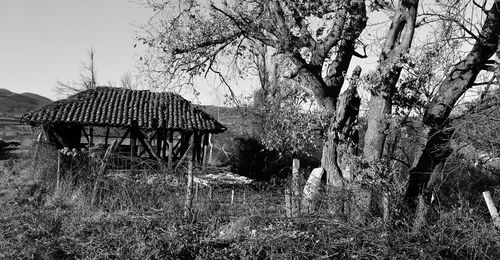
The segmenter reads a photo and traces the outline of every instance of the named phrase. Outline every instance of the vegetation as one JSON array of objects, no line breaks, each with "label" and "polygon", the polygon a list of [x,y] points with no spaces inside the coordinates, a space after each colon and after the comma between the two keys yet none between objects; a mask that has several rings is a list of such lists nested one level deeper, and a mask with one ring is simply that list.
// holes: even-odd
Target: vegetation
[{"label": "vegetation", "polygon": [[[102,176],[95,171],[102,161],[63,156],[63,179],[57,179],[56,152],[46,146],[35,156],[9,162],[1,171],[0,218],[0,258],[71,259],[346,259],[500,259],[499,231],[493,224],[480,192],[488,190],[497,198],[500,191],[498,126],[499,118],[500,1],[364,1],[360,0],[300,1],[263,0],[185,1],[148,0],[147,4],[156,12],[138,38],[151,49],[143,61],[149,78],[162,87],[172,83],[178,88],[192,85],[199,76],[215,75],[228,89],[242,116],[228,133],[213,138],[219,154],[225,158],[223,168],[194,168],[194,176],[230,170],[264,181],[242,188],[202,188],[193,193],[185,181],[186,165],[168,171],[155,162],[143,161],[141,174],[121,174],[110,171]],[[233,92],[239,77],[258,77],[259,84],[251,104],[241,105]],[[66,89],[95,87],[94,57],[91,51],[89,66],[84,67],[81,83],[60,85]],[[374,53],[380,57],[375,70],[364,73],[359,65],[347,74],[354,58],[365,58]],[[318,166],[324,169],[312,196],[304,191],[311,191],[310,167]],[[368,16],[384,13],[391,22],[379,24],[369,22]],[[387,26],[379,39],[369,39],[376,26]],[[291,158],[302,159],[302,169],[292,168]],[[370,101],[362,100],[363,94],[370,94]],[[312,205],[304,210],[304,199]]]},{"label": "vegetation", "polygon": [[[357,225],[340,216],[330,214],[326,206],[313,213],[297,218],[286,218],[284,214],[283,186],[257,185],[244,189],[237,189],[234,203],[230,204],[230,190],[216,189],[210,199],[207,188],[200,190],[189,218],[184,217],[183,210],[185,183],[182,179],[176,187],[173,180],[165,181],[165,176],[151,169],[146,175],[132,176],[121,178],[111,176],[103,180],[99,204],[90,205],[91,185],[95,177],[85,170],[86,180],[75,186],[68,175],[58,190],[55,185],[56,162],[53,151],[45,148],[45,154],[36,161],[36,169],[28,158],[23,158],[9,165],[1,171],[1,190],[0,201],[3,209],[0,215],[0,258],[59,259],[314,259],[322,258],[335,259],[343,258],[378,259],[494,259],[500,255],[499,230],[492,229],[488,214],[479,196],[470,197],[475,192],[463,186],[472,181],[473,186],[485,173],[461,165],[461,174],[450,174],[446,179],[447,194],[440,198],[433,221],[420,232],[413,232],[411,221],[395,208],[391,209],[394,221],[384,224],[380,218],[374,216],[364,225]],[[402,196],[395,189],[392,198],[396,200]],[[186,170],[179,168],[179,175]],[[498,184],[500,179],[493,180]]]}]

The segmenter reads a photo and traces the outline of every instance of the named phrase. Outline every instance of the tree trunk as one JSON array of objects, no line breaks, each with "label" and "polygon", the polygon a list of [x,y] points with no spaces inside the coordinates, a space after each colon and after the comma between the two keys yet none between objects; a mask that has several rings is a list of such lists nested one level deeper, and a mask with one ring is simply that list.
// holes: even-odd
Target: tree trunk
[{"label": "tree trunk", "polygon": [[400,64],[403,57],[409,50],[413,37],[417,13],[418,0],[400,0],[398,8],[393,18],[380,58],[380,62],[377,71],[380,78],[376,78],[377,84],[371,91],[372,97],[369,103],[368,122],[368,127],[365,135],[364,156],[368,162],[375,162],[382,158],[387,131],[389,127],[389,123],[388,118],[391,114],[392,104],[392,98],[396,84],[399,79],[402,67]]},{"label": "tree trunk", "polygon": [[340,213],[344,212],[345,194],[344,186],[353,180],[352,164],[357,152],[358,137],[358,133],[355,127],[358,118],[360,99],[357,90],[357,83],[362,69],[358,66],[354,71],[352,77],[349,87],[340,97],[338,101],[336,114],[331,123],[327,133],[327,138],[323,146],[322,165],[327,175],[327,188],[329,195],[332,199],[330,202],[330,210],[333,213]]},{"label": "tree trunk", "polygon": [[[500,29],[500,4],[497,0],[493,5],[487,16],[483,25],[479,41],[476,42],[471,51],[462,61],[457,64],[440,86],[435,97],[433,98],[424,114],[423,122],[428,129],[428,136],[427,141],[420,155],[416,160],[414,166],[409,172],[410,176],[409,182],[406,193],[407,202],[410,209],[414,210],[417,206],[417,199],[419,195],[425,194],[429,187],[428,183],[433,173],[437,173],[436,169],[443,166],[451,151],[449,143],[453,130],[448,128],[449,124],[449,116],[457,101],[473,84],[477,76],[486,62],[497,50],[498,41]],[[428,201],[428,195],[426,201]]]}]

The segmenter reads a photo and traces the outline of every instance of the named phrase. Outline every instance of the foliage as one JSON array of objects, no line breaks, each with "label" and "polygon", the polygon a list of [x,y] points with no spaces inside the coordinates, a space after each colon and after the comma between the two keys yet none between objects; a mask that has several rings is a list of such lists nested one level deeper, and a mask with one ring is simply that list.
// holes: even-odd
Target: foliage
[{"label": "foliage", "polygon": [[289,90],[283,89],[272,98],[268,98],[258,106],[254,106],[254,111],[255,119],[253,127],[255,135],[259,138],[265,147],[269,150],[277,151],[284,157],[298,156],[301,152],[305,155],[310,156],[312,152],[320,147],[322,139],[321,135],[324,130],[321,124],[321,113],[315,109],[310,96],[301,92],[297,88]]}]

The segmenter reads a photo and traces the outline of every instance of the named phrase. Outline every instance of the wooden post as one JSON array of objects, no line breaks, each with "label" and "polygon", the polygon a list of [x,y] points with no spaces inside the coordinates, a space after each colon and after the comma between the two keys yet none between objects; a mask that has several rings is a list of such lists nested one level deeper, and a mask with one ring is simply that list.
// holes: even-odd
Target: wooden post
[{"label": "wooden post", "polygon": [[114,140],[110,146],[107,149],[104,156],[101,164],[98,170],[95,183],[94,184],[91,201],[91,205],[95,205],[96,200],[97,196],[98,186],[101,179],[106,169],[107,164],[109,157],[111,154],[115,149],[117,145],[117,140]]},{"label": "wooden post", "polygon": [[159,157],[164,158],[164,155],[162,153],[162,139],[163,131],[160,129],[157,130],[156,143],[156,150]]},{"label": "wooden post", "polygon": [[106,128],[105,142],[104,146],[105,145],[106,148],[108,146],[108,142],[110,130],[110,128],[108,125]]},{"label": "wooden post", "polygon": [[136,136],[135,129],[132,127],[130,130],[130,155],[131,165],[130,169],[132,170],[134,167],[133,168],[134,163],[136,147]]},{"label": "wooden post", "polygon": [[201,184],[197,183],[195,185],[195,201],[198,201],[198,197],[199,185]]},{"label": "wooden post", "polygon": [[173,130],[170,130],[168,136],[168,168],[171,169],[173,168]]},{"label": "wooden post", "polygon": [[196,163],[197,162],[198,148],[199,145],[197,135],[198,137],[198,133],[196,131],[193,133],[192,144],[192,161]]},{"label": "wooden post", "polygon": [[500,228],[500,217],[497,209],[495,205],[494,204],[493,200],[489,191],[485,191],[484,193],[483,191],[483,196],[488,208],[490,214],[492,218],[494,225],[498,228]]},{"label": "wooden post", "polygon": [[89,128],[89,147],[92,147],[94,143],[93,135],[94,136],[93,128],[91,125]]},{"label": "wooden post", "polygon": [[193,199],[192,195],[193,183],[193,165],[192,161],[188,161],[188,166],[187,185],[186,198],[185,202],[184,213],[184,217],[189,217],[192,209],[192,203]]},{"label": "wooden post", "polygon": [[211,139],[212,138],[212,134],[209,133],[208,136],[208,141],[209,151],[208,160],[208,164],[212,164],[213,162],[212,153],[213,155],[213,147]]},{"label": "wooden post", "polygon": [[390,218],[389,205],[389,194],[386,190],[382,195],[382,211],[383,219],[384,223],[389,223]]},{"label": "wooden post", "polygon": [[286,188],[285,191],[285,209],[286,217],[290,218],[293,217],[292,210],[292,206],[291,193],[289,188]]},{"label": "wooden post", "polygon": [[31,166],[35,167],[36,165],[36,161],[37,161],[40,148],[40,145],[42,141],[43,135],[43,134],[44,133],[40,132],[37,137],[35,145],[35,149],[33,157],[33,165]]},{"label": "wooden post", "polygon": [[57,155],[58,153],[57,160],[57,168],[56,185],[56,191],[60,190],[61,174],[61,154],[58,150]]},{"label": "wooden post", "polygon": [[300,166],[300,161],[297,159],[293,159],[292,166],[292,213],[292,217],[296,217],[300,211],[300,178],[299,174]]},{"label": "wooden post", "polygon": [[203,164],[203,166],[205,169],[208,163],[208,152],[209,138],[210,134],[209,133],[205,133],[204,135],[203,142],[203,154],[202,158]]}]

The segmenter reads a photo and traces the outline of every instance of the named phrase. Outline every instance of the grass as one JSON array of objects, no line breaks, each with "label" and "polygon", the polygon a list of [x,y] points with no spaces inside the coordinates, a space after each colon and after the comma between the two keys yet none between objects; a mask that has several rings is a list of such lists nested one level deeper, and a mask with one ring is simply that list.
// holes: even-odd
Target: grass
[{"label": "grass", "polygon": [[[45,156],[40,156],[35,166],[26,158],[19,160],[1,172],[0,217],[0,259],[497,259],[500,255],[499,231],[493,229],[484,206],[479,203],[471,205],[448,204],[444,207],[436,207],[439,217],[416,234],[404,219],[394,219],[388,226],[375,216],[365,225],[354,225],[330,215],[326,212],[294,218],[285,218],[284,213],[283,187],[247,188],[243,199],[243,190],[237,190],[235,203],[230,204],[230,190],[215,190],[210,199],[207,189],[200,189],[190,217],[183,216],[185,189],[184,181],[180,186],[173,186],[153,170],[142,176],[127,178],[105,178],[101,186],[98,205],[90,205],[91,185],[85,184],[74,185],[74,179],[65,178],[59,190],[55,188],[55,161],[48,150]],[[92,174],[77,173],[88,183],[93,183]]]}]

